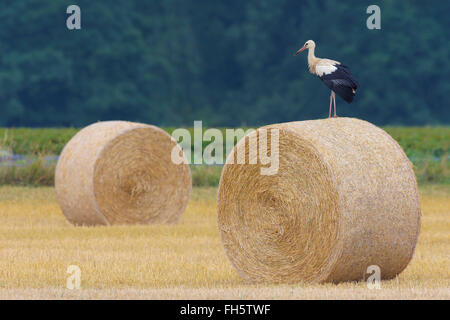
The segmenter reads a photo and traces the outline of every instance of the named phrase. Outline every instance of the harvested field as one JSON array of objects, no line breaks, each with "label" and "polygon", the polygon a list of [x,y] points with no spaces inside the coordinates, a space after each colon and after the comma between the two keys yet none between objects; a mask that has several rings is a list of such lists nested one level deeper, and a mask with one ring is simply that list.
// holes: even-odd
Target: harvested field
[{"label": "harvested field", "polygon": [[[53,188],[0,187],[0,299],[19,299],[23,298],[40,299],[86,299],[90,298],[105,299],[127,298],[144,299],[195,299],[224,298],[247,299],[299,299],[303,298],[344,299],[426,299],[430,298],[450,299],[449,255],[450,249],[450,185],[427,185],[421,187],[422,221],[418,245],[411,263],[396,279],[381,282],[381,290],[369,290],[364,282],[306,286],[301,284],[262,286],[248,285],[238,275],[227,258],[220,242],[216,218],[216,188],[194,188],[191,200],[178,225],[73,227],[64,217],[57,204]],[[81,290],[66,290],[67,270],[68,265],[78,265],[81,270]]]}]

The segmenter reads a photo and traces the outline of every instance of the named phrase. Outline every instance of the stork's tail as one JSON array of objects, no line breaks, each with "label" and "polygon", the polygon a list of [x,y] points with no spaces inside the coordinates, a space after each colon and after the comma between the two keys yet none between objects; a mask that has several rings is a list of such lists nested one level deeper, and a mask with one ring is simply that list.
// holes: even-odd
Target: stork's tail
[{"label": "stork's tail", "polygon": [[338,95],[347,102],[350,103],[352,102],[354,97],[356,94],[356,88],[354,88],[347,86],[337,86],[332,90]]}]

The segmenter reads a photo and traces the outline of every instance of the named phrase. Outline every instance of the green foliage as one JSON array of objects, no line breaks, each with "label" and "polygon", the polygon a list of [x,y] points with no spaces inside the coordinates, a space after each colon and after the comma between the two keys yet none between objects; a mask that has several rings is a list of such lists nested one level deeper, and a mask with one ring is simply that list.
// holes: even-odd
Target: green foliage
[{"label": "green foliage", "polygon": [[[42,160],[38,160],[27,166],[0,166],[0,185],[10,185],[33,186],[53,186],[54,184],[55,164],[45,164]],[[218,186],[222,168],[221,166],[203,166],[193,165],[191,166],[192,182],[193,186]]]},{"label": "green foliage", "polygon": [[70,128],[59,129],[53,128],[42,128],[38,129],[24,128],[20,128],[8,129],[0,128],[0,149],[3,147],[15,154],[30,155],[59,155],[66,143],[74,136],[78,129]]},{"label": "green foliage", "polygon": [[335,59],[349,65],[361,85],[354,103],[350,105],[338,99],[337,110],[340,115],[362,118],[377,124],[448,124],[450,120],[448,101],[450,65],[449,57],[450,20],[445,13],[450,12],[450,1],[403,1],[381,0],[377,2],[381,9],[381,30],[367,30],[366,25],[368,1],[311,0],[298,1],[286,0],[216,0],[204,1],[182,0],[77,1],[82,13],[82,30],[68,31],[65,24],[67,6],[74,3],[68,0],[22,0],[8,2],[0,12],[0,126],[83,126],[99,120],[121,119],[163,125],[192,125],[193,120],[204,120],[208,126],[256,126],[270,123],[326,117],[329,91],[317,78],[307,72],[306,54],[295,57],[291,55],[309,38],[317,42],[316,56]]},{"label": "green foliage", "polygon": [[0,185],[12,185],[35,186],[50,186],[54,185],[54,175],[56,164],[46,164],[40,159],[39,159],[31,164],[26,166],[0,166]]},{"label": "green foliage", "polygon": [[[46,165],[41,161],[37,161],[28,166],[6,166],[0,167],[0,185],[15,185],[38,186],[54,186],[54,174],[55,164]],[[424,160],[414,165],[414,170],[419,183],[441,183],[450,184],[450,168],[449,161],[443,158],[439,162],[429,159]],[[221,174],[222,166],[191,165],[192,182],[193,186],[218,186]]]},{"label": "green foliage", "polygon": [[383,129],[387,131],[401,146],[410,159],[418,158],[422,158],[430,156],[436,158],[442,158],[444,155],[449,153],[450,141],[450,127],[384,127]]},{"label": "green foliage", "polygon": [[192,182],[193,186],[218,186],[220,179],[222,168],[222,166],[209,166],[191,165]]},{"label": "green foliage", "polygon": [[[17,166],[0,166],[0,184],[39,185],[53,185],[54,173],[54,164],[45,163],[42,159],[42,155],[50,155],[59,154],[67,142],[79,130],[74,128],[56,129],[40,129],[19,128],[15,129],[0,129],[0,150],[5,149],[16,154],[24,154],[34,156],[38,159],[30,166],[26,166],[21,163]],[[450,183],[450,152],[449,148],[450,138],[450,127],[385,127],[384,129],[399,143],[413,164],[415,172],[419,182],[433,182]],[[221,166],[191,165],[193,186],[216,186],[220,182]],[[211,142],[203,141],[202,148],[206,147]],[[170,134],[175,128],[165,128]],[[189,128],[190,134],[193,138],[193,129]],[[225,135],[225,128],[220,131]],[[195,150],[192,144],[191,151]]]},{"label": "green foliage", "polygon": [[450,183],[450,163],[448,154],[444,154],[442,158],[438,161],[430,156],[424,159],[414,162],[414,170],[417,178],[419,182],[431,182]]},{"label": "green foliage", "polygon": [[[0,146],[9,149],[15,154],[38,155],[56,155],[60,153],[65,145],[76,133],[80,129],[70,128],[53,129],[51,128],[16,128],[8,129],[0,128]],[[383,127],[401,146],[410,159],[427,157],[429,155],[435,158],[441,158],[445,153],[449,154],[450,150],[450,127],[399,127],[390,126]],[[187,128],[192,136],[191,146],[191,150],[194,151],[193,128]],[[170,134],[176,129],[173,127],[164,128]],[[203,140],[202,147],[204,148],[211,142]],[[219,128],[225,138],[225,128]],[[203,127],[203,132],[208,129]],[[247,128],[242,129],[247,130]]]}]

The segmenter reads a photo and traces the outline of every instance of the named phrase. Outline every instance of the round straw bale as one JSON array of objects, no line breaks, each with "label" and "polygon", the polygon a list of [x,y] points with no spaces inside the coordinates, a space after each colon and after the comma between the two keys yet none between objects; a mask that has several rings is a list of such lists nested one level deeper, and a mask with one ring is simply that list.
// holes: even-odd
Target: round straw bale
[{"label": "round straw bale", "polygon": [[171,160],[172,148],[178,148],[181,155],[182,150],[173,138],[160,128],[151,125],[121,121],[107,121],[93,124],[79,131],[64,148],[56,167],[55,182],[57,198],[64,214],[71,223],[78,225],[91,225],[175,223],[183,212],[187,204],[191,190],[191,178],[189,166],[185,164],[174,164]]},{"label": "round straw bale", "polygon": [[[420,207],[417,185],[411,164],[399,145],[383,130],[365,121],[349,118],[330,119],[284,123],[263,127],[251,133],[237,144],[228,157],[222,172],[218,194],[218,218],[219,230],[226,253],[239,274],[249,282],[293,283],[297,282],[312,283],[362,280],[374,271],[367,273],[368,266],[375,265],[380,268],[382,280],[393,278],[403,270],[411,260],[418,236],[420,224]],[[279,167],[277,173],[262,175],[260,169],[269,166],[261,164],[259,154],[257,164],[251,164],[252,150],[256,145],[250,143],[254,138],[260,145],[263,129],[268,131],[266,140],[270,142],[275,128],[279,131]],[[245,164],[236,164],[239,152],[245,152]],[[269,142],[268,150],[276,155],[277,149]]]}]

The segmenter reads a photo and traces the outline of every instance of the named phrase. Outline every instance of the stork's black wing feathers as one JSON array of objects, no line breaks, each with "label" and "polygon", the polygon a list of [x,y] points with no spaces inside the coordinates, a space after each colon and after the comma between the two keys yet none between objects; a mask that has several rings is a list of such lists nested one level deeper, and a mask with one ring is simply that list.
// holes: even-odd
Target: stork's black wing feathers
[{"label": "stork's black wing feathers", "polygon": [[356,90],[359,85],[355,78],[353,76],[349,68],[346,65],[339,64],[335,65],[336,70],[328,74],[325,74],[319,77],[325,85],[337,94],[342,98],[349,103],[351,103],[356,93]]}]

